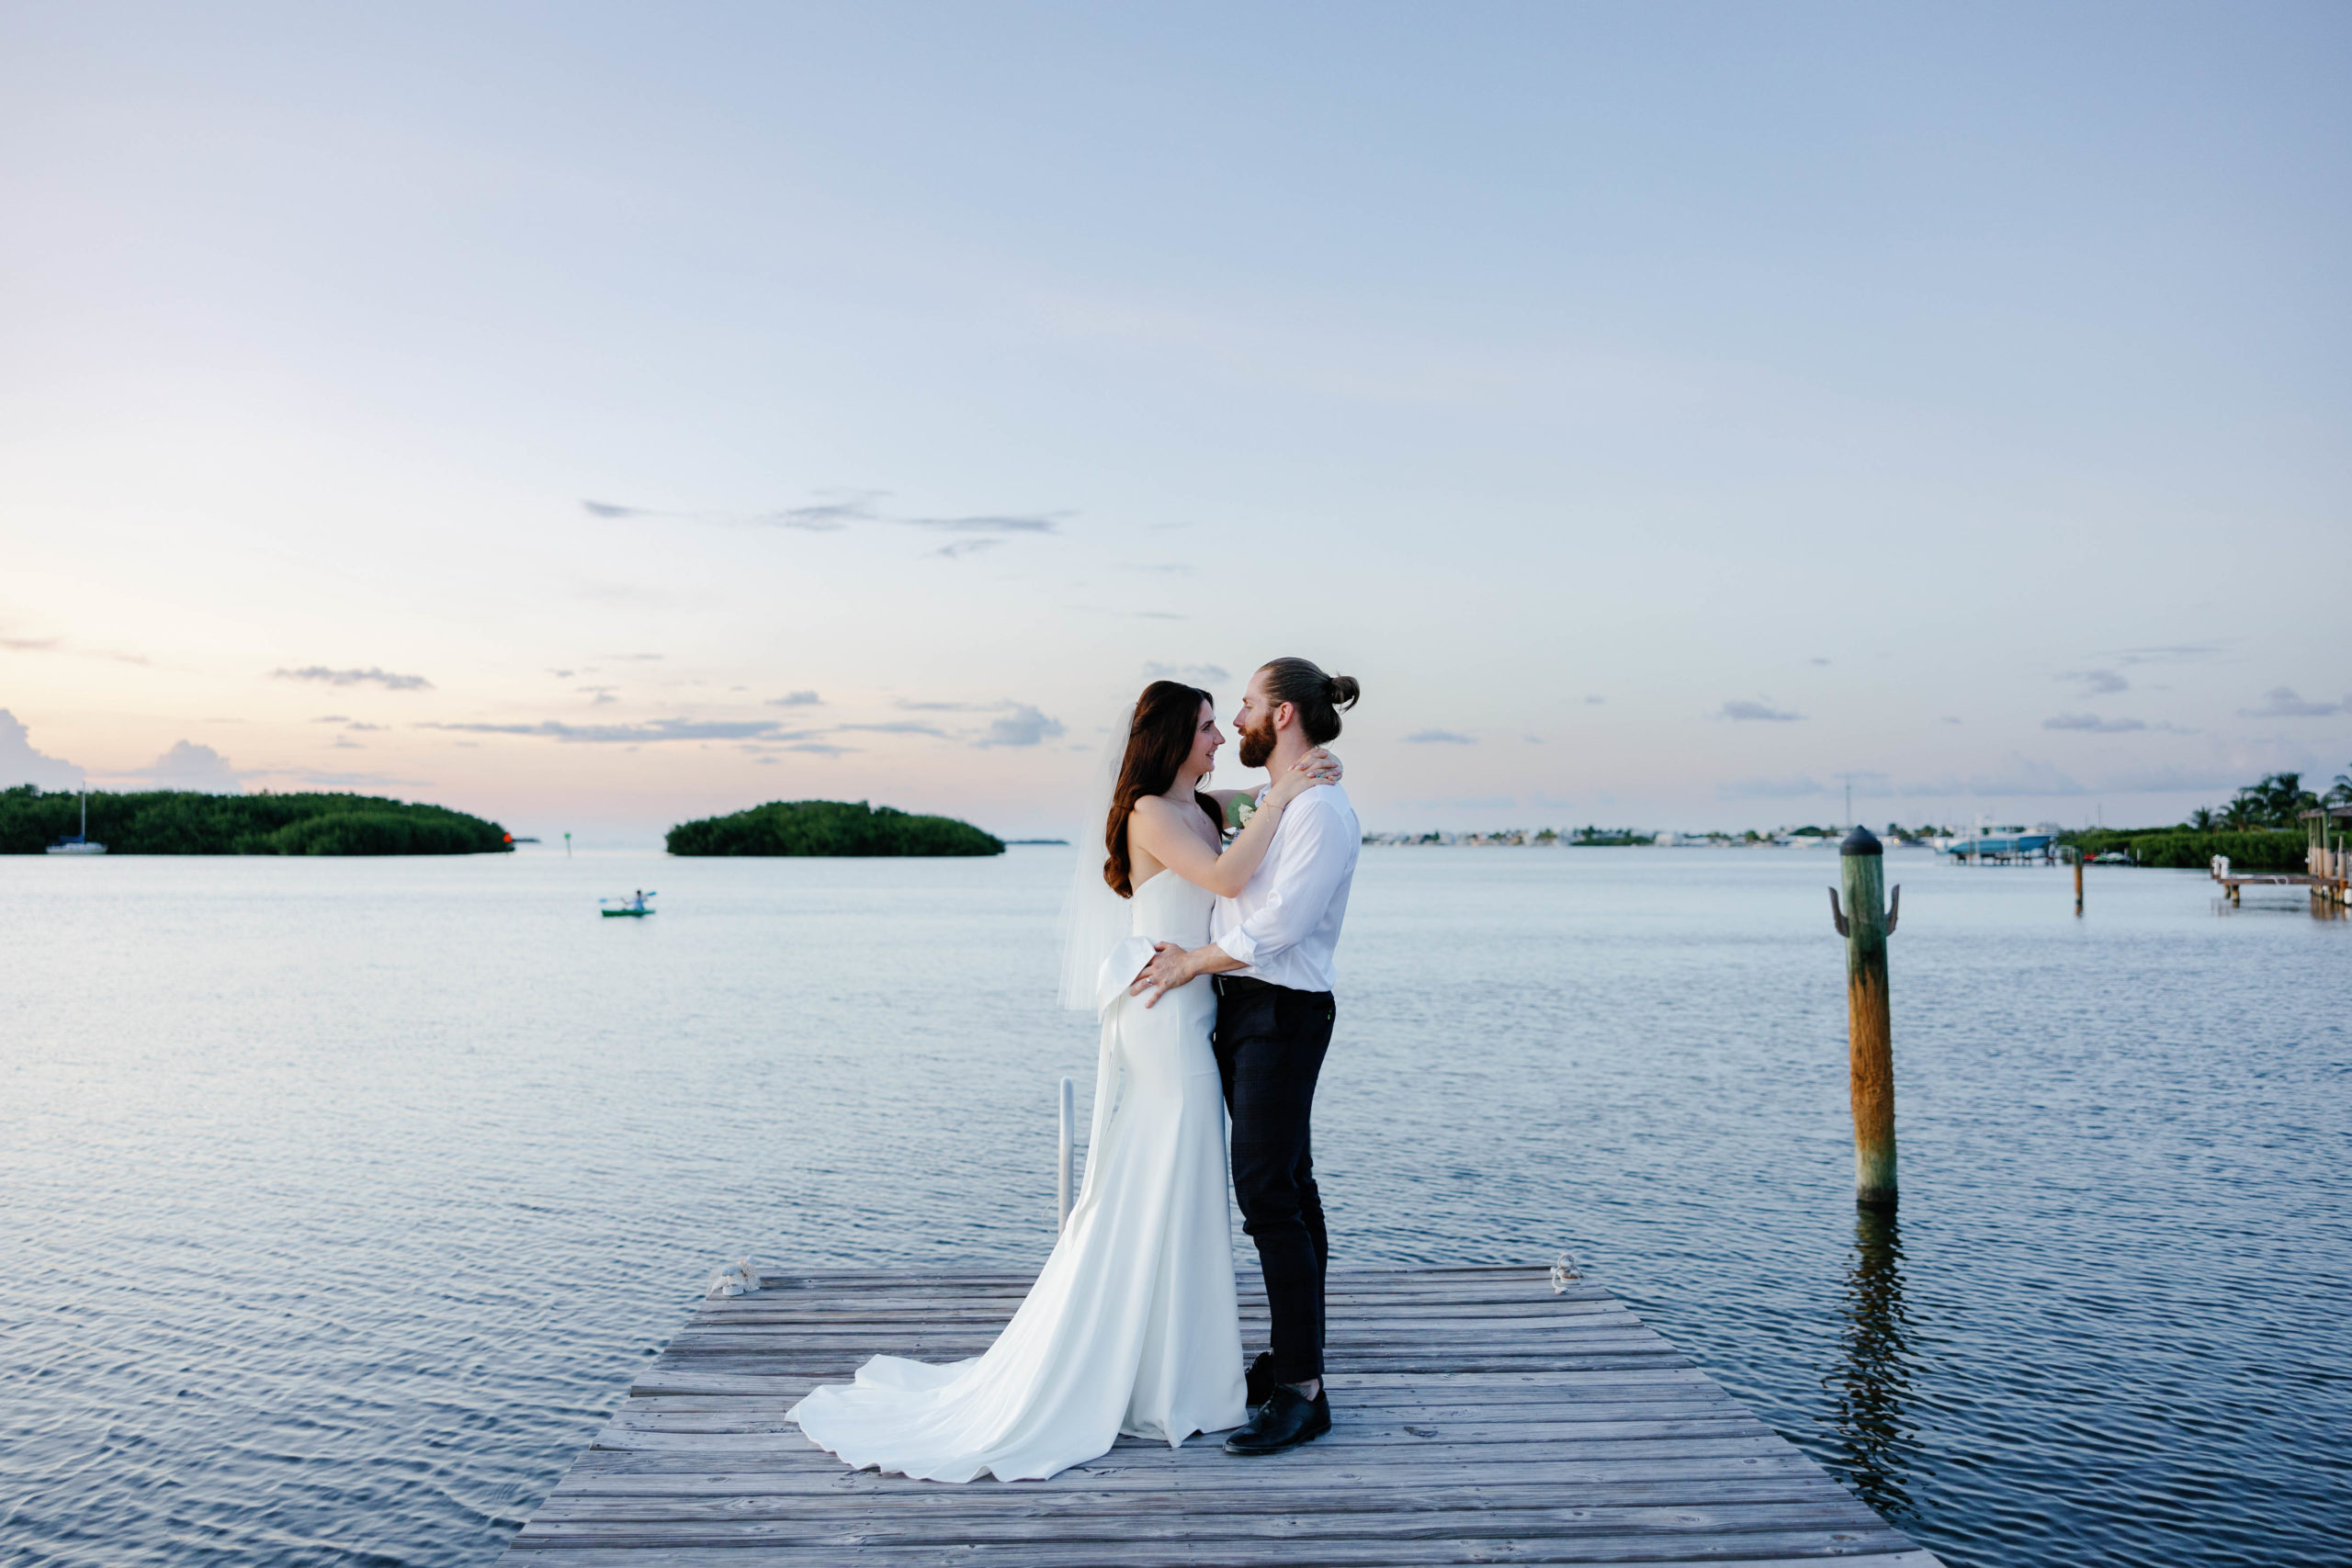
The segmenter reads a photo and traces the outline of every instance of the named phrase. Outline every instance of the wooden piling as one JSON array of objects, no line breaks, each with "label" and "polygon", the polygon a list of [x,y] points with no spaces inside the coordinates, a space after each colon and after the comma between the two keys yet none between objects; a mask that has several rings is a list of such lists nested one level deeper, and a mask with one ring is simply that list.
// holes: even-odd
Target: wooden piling
[{"label": "wooden piling", "polygon": [[1859,826],[1840,844],[1840,866],[1847,908],[1839,926],[1848,942],[1850,1094],[1856,1152],[1856,1201],[1860,1206],[1892,1209],[1897,1202],[1896,1145],[1886,941],[1894,920],[1884,912],[1883,848],[1878,839]]},{"label": "wooden piling", "polygon": [[2084,915],[2084,858],[2082,850],[2077,845],[2074,851],[2074,881],[2075,912],[2077,917]]}]

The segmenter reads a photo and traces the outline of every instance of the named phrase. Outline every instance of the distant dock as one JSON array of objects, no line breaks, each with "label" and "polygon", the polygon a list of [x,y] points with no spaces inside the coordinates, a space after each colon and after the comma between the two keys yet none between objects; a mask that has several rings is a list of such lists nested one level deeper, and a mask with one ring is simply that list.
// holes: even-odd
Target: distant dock
[{"label": "distant dock", "polygon": [[[2346,893],[2352,890],[2352,805],[2334,805],[2305,811],[2300,814],[2307,831],[2306,882],[2312,886],[2314,897],[2341,908],[2352,901]],[[2236,888],[2230,891],[2233,903],[2237,901]],[[2218,870],[2226,874],[2226,862]]]},{"label": "distant dock", "polygon": [[[1242,1461],[1199,1438],[1177,1450],[1133,1439],[1047,1482],[946,1485],[852,1471],[808,1441],[783,1414],[816,1382],[844,1380],[877,1351],[943,1361],[982,1352],[1031,1284],[1026,1273],[831,1271],[763,1276],[757,1294],[704,1302],[509,1549],[505,1568],[701,1568],[974,1564],[1365,1568],[1483,1562],[1716,1564],[1780,1568],[1833,1559],[1862,1568],[1941,1568],[1792,1445],[1771,1431],[1602,1288],[1575,1280],[1558,1292],[1542,1267],[1338,1272],[1331,1277],[1333,1433],[1290,1454]],[[1244,1343],[1264,1343],[1265,1300],[1244,1272]]]}]

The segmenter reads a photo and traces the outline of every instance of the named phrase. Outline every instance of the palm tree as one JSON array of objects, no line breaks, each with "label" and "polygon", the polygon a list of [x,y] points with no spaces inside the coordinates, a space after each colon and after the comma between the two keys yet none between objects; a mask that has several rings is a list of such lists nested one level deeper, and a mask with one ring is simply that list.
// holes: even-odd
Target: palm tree
[{"label": "palm tree", "polygon": [[2324,799],[2324,804],[2352,804],[2352,773],[2335,774],[2332,786]]},{"label": "palm tree", "polygon": [[2275,829],[2291,828],[2295,825],[2300,813],[2312,799],[2309,792],[2301,789],[2300,773],[2283,772],[2265,776],[2255,788],[2259,794],[2259,811],[2267,825]]},{"label": "palm tree", "polygon": [[2216,827],[2216,817],[2211,808],[2200,807],[2191,813],[2188,823],[2191,828],[2201,832],[2212,831]]}]

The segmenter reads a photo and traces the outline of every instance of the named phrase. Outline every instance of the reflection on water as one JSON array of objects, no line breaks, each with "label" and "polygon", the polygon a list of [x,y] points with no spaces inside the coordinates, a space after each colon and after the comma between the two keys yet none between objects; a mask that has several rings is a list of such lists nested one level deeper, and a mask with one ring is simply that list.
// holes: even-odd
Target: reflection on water
[{"label": "reflection on water", "polygon": [[1828,1417],[1838,1438],[1831,1454],[1833,1465],[1863,1500],[1901,1527],[1917,1517],[1906,1477],[1919,1456],[1917,1427],[1908,1415],[1914,1397],[1912,1325],[1904,1303],[1900,1225],[1894,1211],[1858,1210],[1840,1305],[1839,1361],[1822,1381],[1829,1396]]},{"label": "reflection on water", "polygon": [[[713,1268],[749,1254],[795,1266],[1035,1269],[1051,1244],[1056,1080],[1091,1082],[1093,1021],[1052,1006],[1069,850],[1023,849],[985,862],[686,860],[537,853],[439,861],[0,856],[0,1568],[488,1568],[686,1314]],[[1350,1266],[1542,1261],[1564,1245],[1680,1348],[1953,1568],[2256,1568],[2345,1561],[2352,1250],[2352,1032],[2339,1005],[2352,929],[2272,895],[2214,920],[2199,872],[2105,877],[2078,920],[2064,874],[1981,873],[1909,852],[1903,930],[1890,948],[1905,1182],[1902,1224],[1854,1214],[1844,949],[1820,916],[1823,858],[1772,851],[1429,849],[1366,852],[1342,946],[1342,1022],[1315,1108],[1318,1179]],[[647,885],[663,889],[658,920],[599,920],[597,898]]]}]

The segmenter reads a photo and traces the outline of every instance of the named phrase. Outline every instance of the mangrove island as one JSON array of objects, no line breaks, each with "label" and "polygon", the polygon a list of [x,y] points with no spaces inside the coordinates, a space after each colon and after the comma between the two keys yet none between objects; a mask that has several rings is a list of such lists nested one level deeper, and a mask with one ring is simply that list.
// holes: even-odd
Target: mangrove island
[{"label": "mangrove island", "polygon": [[765,803],[728,816],[689,821],[670,829],[664,843],[672,855],[810,856],[970,856],[1001,854],[1006,849],[1002,840],[966,822],[944,817],[909,814],[888,807],[871,807],[865,802],[807,801]]},{"label": "mangrove island", "polygon": [[[411,855],[483,853],[512,851],[512,838],[499,824],[442,807],[355,795],[331,793],[217,795],[186,791],[92,792],[87,795],[88,837],[116,854]],[[0,790],[0,853],[36,854],[79,831],[82,795],[22,785]]]}]

